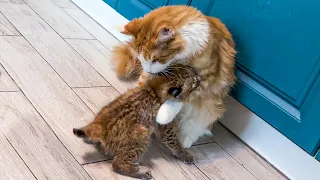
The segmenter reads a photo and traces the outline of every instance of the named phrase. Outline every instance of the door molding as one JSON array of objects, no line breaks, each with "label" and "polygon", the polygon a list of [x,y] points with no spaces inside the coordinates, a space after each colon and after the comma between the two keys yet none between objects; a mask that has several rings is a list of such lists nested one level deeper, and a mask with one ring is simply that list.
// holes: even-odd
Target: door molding
[{"label": "door molding", "polygon": [[[320,162],[315,159],[267,123],[233,98],[229,97],[228,102],[228,110],[225,115],[224,119],[220,122],[229,129],[253,149],[292,180],[298,180],[302,179],[315,180],[320,176]],[[112,8],[101,0],[71,0],[108,31],[121,41],[127,41],[131,37],[121,34],[118,29],[129,21]]]}]

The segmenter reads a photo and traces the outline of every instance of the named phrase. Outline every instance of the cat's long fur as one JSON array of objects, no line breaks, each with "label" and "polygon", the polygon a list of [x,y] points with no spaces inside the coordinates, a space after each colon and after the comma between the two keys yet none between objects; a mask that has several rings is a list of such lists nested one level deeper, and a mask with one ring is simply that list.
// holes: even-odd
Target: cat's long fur
[{"label": "cat's long fur", "polygon": [[[213,123],[223,116],[225,109],[225,99],[230,89],[234,84],[236,79],[234,72],[235,56],[236,52],[234,48],[235,45],[231,35],[226,27],[219,19],[203,15],[201,12],[194,8],[186,6],[169,6],[158,8],[141,18],[135,19],[127,24],[124,28],[123,33],[128,34],[134,37],[132,41],[119,46],[114,50],[114,58],[119,76],[125,76],[142,67],[143,69],[139,82],[140,86],[148,77],[148,73],[156,73],[160,71],[164,71],[172,62],[190,65],[195,68],[203,80],[199,89],[191,94],[176,119],[180,122],[179,133],[179,138],[183,146],[187,148],[209,129]],[[168,105],[166,103],[162,106]]]},{"label": "cat's long fur", "polygon": [[166,146],[170,149],[173,154],[186,163],[193,163],[193,157],[186,151],[182,148],[178,141],[176,134],[178,128],[175,122],[162,126],[158,126],[154,120],[160,106],[162,102],[169,100],[176,101],[183,101],[189,95],[191,91],[199,85],[200,80],[191,68],[179,66],[176,70],[180,76],[171,76],[169,79],[164,76],[154,76],[146,83],[141,87],[137,87],[130,90],[126,93],[120,96],[101,110],[97,115],[94,121],[88,125],[79,129],[73,129],[75,135],[93,143],[101,143],[106,154],[113,157],[113,169],[125,175],[137,178],[146,179],[151,179],[150,172],[139,169],[139,162],[144,152],[146,152],[152,133],[155,133]]}]

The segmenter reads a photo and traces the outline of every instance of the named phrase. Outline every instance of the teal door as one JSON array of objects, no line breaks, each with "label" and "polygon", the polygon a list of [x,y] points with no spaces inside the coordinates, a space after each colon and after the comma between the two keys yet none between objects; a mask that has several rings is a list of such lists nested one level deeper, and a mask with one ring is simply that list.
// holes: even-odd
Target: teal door
[{"label": "teal door", "polygon": [[272,1],[268,0],[246,0],[242,1],[230,0],[172,0],[168,1],[144,0],[118,0],[115,9],[129,19],[140,16],[161,5],[174,4],[183,4],[195,6],[207,15],[218,17],[225,23],[235,38],[238,53],[237,60],[237,71],[238,83],[232,94],[232,96],[302,148],[311,155],[315,155],[319,148],[320,144],[320,59],[320,14],[320,1],[314,0],[301,1],[293,0]]},{"label": "teal door", "polygon": [[318,9],[320,2],[316,0],[309,0],[305,1],[291,0],[274,1],[268,0],[247,0],[243,1],[227,0],[205,0],[199,1],[193,0],[191,5],[196,6],[206,14],[220,18],[227,26],[233,35],[235,40],[238,53],[237,62],[237,70],[238,84],[233,94],[235,98],[265,120],[271,125],[297,144],[310,154],[315,155],[319,148],[320,130],[320,80],[319,76],[320,62],[320,23],[318,23],[320,18],[320,12]]},{"label": "teal door", "polygon": [[175,5],[173,4],[180,5],[188,5],[189,1],[192,1],[190,0],[103,0],[125,17],[130,20],[131,20],[136,17],[140,17],[152,10],[158,7],[168,5]]}]

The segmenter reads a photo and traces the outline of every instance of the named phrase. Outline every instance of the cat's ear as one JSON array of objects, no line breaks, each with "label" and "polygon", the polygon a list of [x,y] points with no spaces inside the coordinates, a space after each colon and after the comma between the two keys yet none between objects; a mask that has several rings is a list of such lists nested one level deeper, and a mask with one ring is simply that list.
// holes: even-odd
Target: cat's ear
[{"label": "cat's ear", "polygon": [[134,19],[125,25],[121,32],[121,33],[134,36],[135,37],[137,37],[138,32],[140,28],[141,20],[141,19],[136,18]]},{"label": "cat's ear", "polygon": [[173,96],[174,97],[176,97],[181,94],[182,90],[182,88],[178,87],[171,87],[170,89],[169,87],[168,94],[169,94]]},{"label": "cat's ear", "polygon": [[175,33],[172,27],[168,26],[164,27],[162,27],[159,32],[158,37],[158,41],[161,42],[165,42],[172,39],[174,37]]}]

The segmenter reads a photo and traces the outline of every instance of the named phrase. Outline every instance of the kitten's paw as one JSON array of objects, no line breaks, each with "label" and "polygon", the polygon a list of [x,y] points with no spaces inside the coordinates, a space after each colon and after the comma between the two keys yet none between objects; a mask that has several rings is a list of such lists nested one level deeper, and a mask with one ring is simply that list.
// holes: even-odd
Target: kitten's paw
[{"label": "kitten's paw", "polygon": [[178,158],[186,164],[190,164],[194,163],[194,159],[192,155],[186,151],[185,150],[181,152],[180,153],[178,156]]},{"label": "kitten's paw", "polygon": [[136,177],[143,180],[148,180],[153,179],[152,174],[151,176],[151,171],[147,170],[148,171],[140,170],[141,171],[137,172],[137,176]]}]

